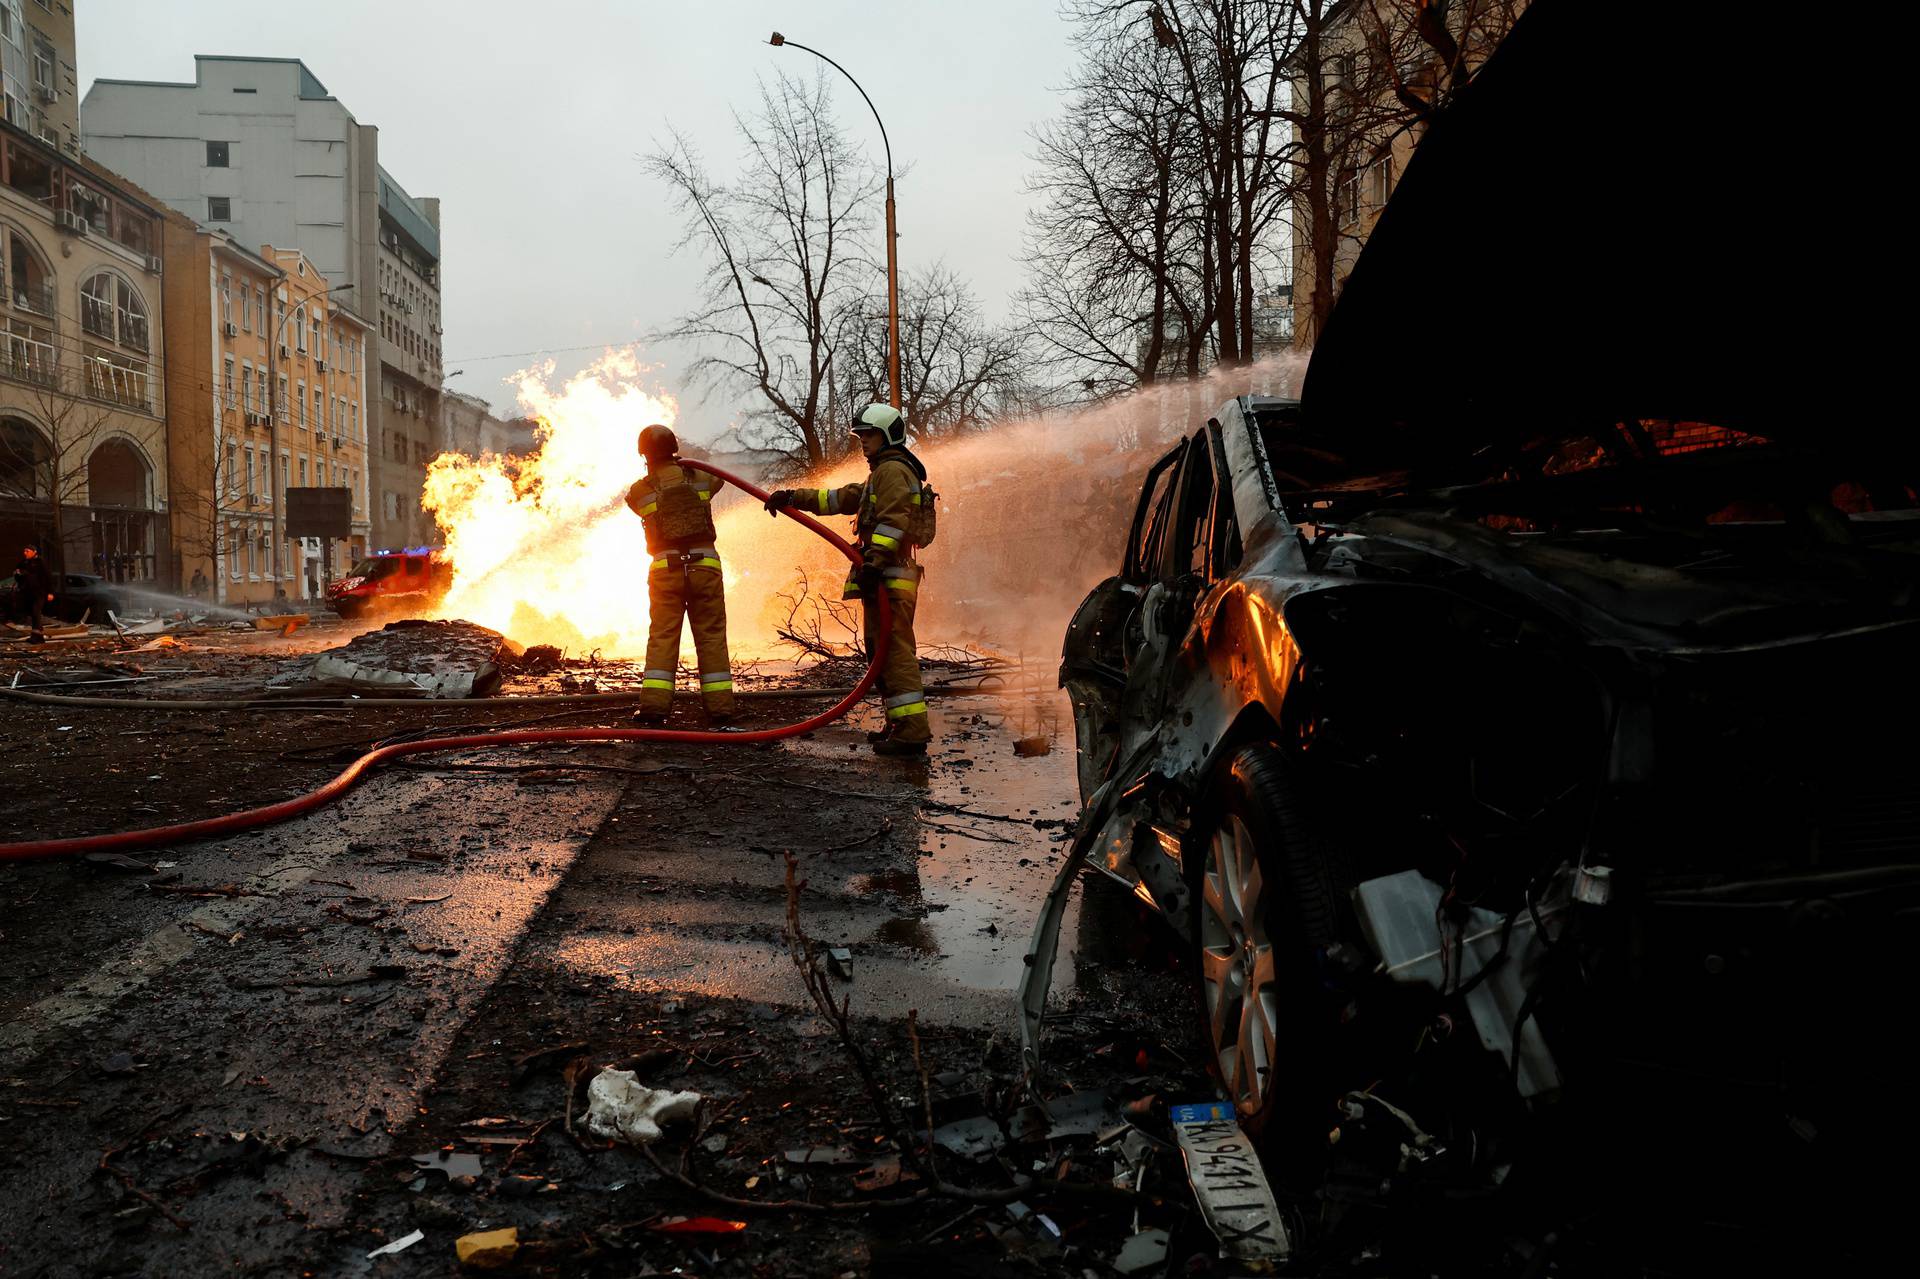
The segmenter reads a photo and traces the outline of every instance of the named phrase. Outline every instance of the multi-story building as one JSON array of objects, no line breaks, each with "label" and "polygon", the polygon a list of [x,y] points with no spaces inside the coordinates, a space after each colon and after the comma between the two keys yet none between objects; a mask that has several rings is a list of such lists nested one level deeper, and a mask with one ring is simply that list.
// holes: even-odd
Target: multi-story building
[{"label": "multi-story building", "polygon": [[282,489],[274,481],[269,307],[280,283],[281,269],[225,234],[196,227],[188,218],[176,217],[165,226],[163,250],[168,266],[165,307],[171,341],[167,354],[169,475],[175,581],[190,585],[203,576],[211,599],[237,604],[270,602],[290,551],[274,539]]},{"label": "multi-story building", "polygon": [[[169,477],[166,437],[167,396],[161,375],[164,346],[161,243],[164,215],[157,203],[131,184],[10,124],[0,124],[0,545],[40,544],[67,572],[93,572],[124,581],[166,576]],[[20,5],[9,4],[10,23],[18,19]]]},{"label": "multi-story building", "polygon": [[[1328,189],[1323,198],[1331,225],[1320,244],[1326,258],[1325,285],[1336,298],[1424,133],[1427,117],[1415,102],[1432,107],[1472,76],[1526,6],[1526,0],[1464,0],[1445,9],[1445,40],[1455,43],[1457,55],[1446,59],[1436,50],[1433,33],[1420,31],[1412,8],[1341,3],[1326,7],[1314,48],[1318,61],[1308,67],[1302,49],[1292,66],[1292,98],[1310,115],[1307,76],[1316,73],[1321,83],[1318,135],[1325,152]],[[1293,205],[1292,341],[1310,347],[1318,335],[1317,315],[1325,315],[1332,302],[1315,303],[1321,274],[1308,199],[1296,195]],[[1294,126],[1295,144],[1304,143],[1300,124]]]},{"label": "multi-story building", "polygon": [[69,0],[0,0],[0,97],[4,103],[4,120],[68,155],[77,155],[80,149],[74,16]]},{"label": "multi-story building", "polygon": [[351,534],[343,540],[309,538],[296,545],[297,592],[304,598],[319,598],[332,577],[365,555],[372,535],[367,481],[368,443],[365,388],[369,361],[370,326],[330,294],[325,277],[297,249],[262,249],[283,272],[281,333],[277,343],[277,394],[286,407],[282,415],[279,442],[283,481],[299,487],[336,487],[350,491]]},{"label": "multi-story building", "polygon": [[441,395],[442,421],[441,445],[445,450],[476,457],[487,454],[518,455],[532,451],[531,421],[523,418],[503,420],[494,415],[489,404],[478,396],[447,390]]},{"label": "multi-story building", "polygon": [[431,537],[433,525],[418,504],[426,462],[433,456],[441,381],[439,208],[437,200],[413,197],[378,164],[378,128],[360,124],[299,59],[202,56],[191,84],[96,79],[83,102],[87,154],[133,177],[169,205],[245,244],[296,248],[328,281],[336,298],[378,331],[366,372],[370,393],[361,403],[367,430],[371,541],[378,547],[418,544]]}]

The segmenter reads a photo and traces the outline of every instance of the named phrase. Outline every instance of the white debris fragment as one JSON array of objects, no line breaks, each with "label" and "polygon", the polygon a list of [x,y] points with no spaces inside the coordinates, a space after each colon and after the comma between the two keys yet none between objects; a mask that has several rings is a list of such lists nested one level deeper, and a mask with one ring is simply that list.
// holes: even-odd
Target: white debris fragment
[{"label": "white debris fragment", "polygon": [[417,1229],[411,1233],[372,1251],[367,1254],[368,1259],[383,1255],[400,1253],[424,1239],[424,1232]]},{"label": "white debris fragment", "polygon": [[634,1072],[608,1068],[602,1070],[588,1085],[588,1107],[585,1120],[588,1131],[606,1139],[623,1140],[636,1144],[648,1144],[660,1138],[663,1124],[691,1117],[701,1100],[701,1094],[653,1089],[639,1083]]}]

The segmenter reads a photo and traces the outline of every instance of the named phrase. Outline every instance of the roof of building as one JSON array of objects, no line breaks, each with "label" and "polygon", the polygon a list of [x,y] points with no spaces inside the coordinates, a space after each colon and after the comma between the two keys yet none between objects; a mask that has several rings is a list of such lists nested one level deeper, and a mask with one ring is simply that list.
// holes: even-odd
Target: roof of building
[{"label": "roof of building", "polygon": [[437,262],[440,256],[439,231],[413,197],[381,166],[378,170],[379,202],[381,210],[389,215],[403,231]]},{"label": "roof of building", "polygon": [[196,54],[195,58],[196,66],[196,79],[191,82],[183,82],[97,77],[92,83],[97,86],[103,84],[166,88],[197,88],[202,81],[197,66],[203,62],[297,65],[300,69],[299,97],[305,100],[329,100],[333,97],[302,60],[297,58]]}]

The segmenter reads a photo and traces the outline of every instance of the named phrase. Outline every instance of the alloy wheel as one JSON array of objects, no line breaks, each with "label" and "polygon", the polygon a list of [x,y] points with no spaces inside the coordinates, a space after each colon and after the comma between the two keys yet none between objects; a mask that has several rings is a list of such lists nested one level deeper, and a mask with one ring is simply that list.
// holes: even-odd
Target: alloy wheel
[{"label": "alloy wheel", "polygon": [[1238,815],[1228,815],[1211,839],[1203,875],[1199,923],[1203,997],[1210,1047],[1227,1092],[1243,1114],[1253,1114],[1263,1107],[1277,1052],[1277,994],[1273,948],[1267,933],[1265,889],[1258,849],[1249,830]]}]

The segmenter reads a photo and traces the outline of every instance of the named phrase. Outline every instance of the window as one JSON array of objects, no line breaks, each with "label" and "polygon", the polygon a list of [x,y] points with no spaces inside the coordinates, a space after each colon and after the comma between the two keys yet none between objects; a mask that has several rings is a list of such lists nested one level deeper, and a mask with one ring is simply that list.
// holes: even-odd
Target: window
[{"label": "window", "polygon": [[252,497],[256,492],[256,478],[255,451],[250,447],[244,450],[245,466],[245,493]]},{"label": "window", "polygon": [[215,223],[225,223],[231,221],[231,203],[229,197],[208,197],[208,221]]},{"label": "window", "polygon": [[1340,171],[1335,193],[1336,224],[1343,226],[1351,225],[1359,218],[1361,189],[1360,173],[1351,167]]},{"label": "window", "polygon": [[240,387],[241,393],[241,408],[248,413],[253,413],[252,380],[252,370],[250,365],[242,366]]},{"label": "window", "polygon": [[298,469],[299,485],[303,487],[307,486],[307,482],[308,462],[307,457],[303,455],[298,459]]},{"label": "window", "polygon": [[235,361],[229,356],[224,362],[224,403],[229,410],[235,406]]},{"label": "window", "polygon": [[278,377],[277,396],[271,410],[277,416],[289,413],[288,402],[288,378],[283,374]]},{"label": "window", "polygon": [[312,412],[313,426],[316,431],[324,429],[325,417],[323,402],[323,393],[320,387],[316,385],[313,390],[312,397]]},{"label": "window", "polygon": [[296,400],[298,404],[299,426],[302,431],[309,430],[309,413],[306,398],[306,383],[302,381],[296,385]]},{"label": "window", "polygon": [[349,404],[349,423],[348,438],[356,441],[360,440],[360,426],[357,401]]},{"label": "window", "polygon": [[115,337],[114,277],[104,272],[92,277],[81,288],[81,320],[83,331],[112,341]]},{"label": "window", "polygon": [[231,580],[239,580],[241,576],[238,543],[240,534],[237,526],[229,526],[227,533],[227,556],[229,564],[229,575]]},{"label": "window", "polygon": [[238,445],[230,439],[225,446],[226,463],[224,472],[225,480],[225,487],[228,497],[237,491],[238,461]]},{"label": "window", "polygon": [[296,349],[303,354],[307,351],[307,314],[306,309],[303,305],[296,312],[294,317]]},{"label": "window", "polygon": [[1368,169],[1368,198],[1371,207],[1376,210],[1383,207],[1386,203],[1392,187],[1392,160],[1390,156],[1382,158]]},{"label": "window", "polygon": [[206,146],[206,167],[215,168],[229,168],[229,143],[222,141],[207,141]]},{"label": "window", "polygon": [[249,292],[246,282],[242,280],[240,290],[240,326],[242,331],[251,333],[253,329]]},{"label": "window", "polygon": [[254,292],[254,301],[257,327],[263,337],[268,336],[266,299],[264,287],[256,285]]},{"label": "window", "polygon": [[220,292],[221,312],[223,324],[232,324],[231,289],[231,273],[223,272],[221,277]]}]

